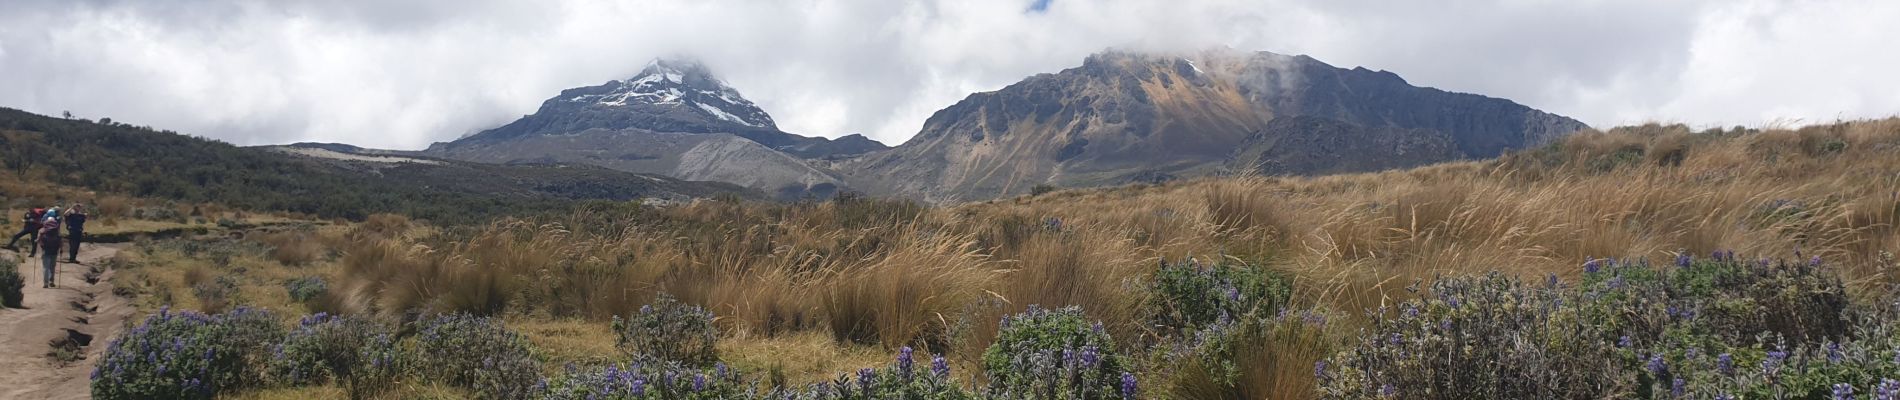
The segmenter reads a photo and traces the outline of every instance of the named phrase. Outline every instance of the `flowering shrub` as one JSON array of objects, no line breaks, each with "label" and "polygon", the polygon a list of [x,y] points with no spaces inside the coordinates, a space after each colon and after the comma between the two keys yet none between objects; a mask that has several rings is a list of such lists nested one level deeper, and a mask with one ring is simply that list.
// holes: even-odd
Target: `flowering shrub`
[{"label": "flowering shrub", "polygon": [[533,357],[528,342],[520,335],[506,329],[492,319],[457,313],[430,317],[418,322],[417,354],[422,366],[421,371],[428,378],[450,385],[470,389],[485,398],[521,398],[527,396],[540,381],[539,365]]},{"label": "flowering shrub", "polygon": [[266,312],[240,307],[227,314],[212,316],[190,311],[162,309],[111,343],[91,376],[92,397],[100,399],[147,399],[151,398],[208,399],[223,391],[260,384],[259,374],[262,346],[282,337],[282,330]]},{"label": "flowering shrub", "polygon": [[1729,252],[1719,252],[1706,260],[1684,255],[1663,266],[1640,260],[1593,259],[1585,262],[1583,283],[1569,288],[1553,275],[1540,285],[1527,285],[1503,276],[1443,279],[1434,284],[1431,295],[1375,314],[1373,324],[1354,347],[1315,367],[1325,394],[1340,398],[1404,397],[1417,398],[1839,398],[1891,392],[1884,380],[1900,375],[1900,336],[1890,304],[1856,314],[1840,281],[1824,271],[1818,257],[1795,263],[1739,259]]},{"label": "flowering shrub", "polygon": [[1180,263],[1161,262],[1152,287],[1153,295],[1150,305],[1154,310],[1154,325],[1182,331],[1191,331],[1218,322],[1256,313],[1272,315],[1285,305],[1291,293],[1292,285],[1286,278],[1246,264],[1219,264],[1208,266],[1191,259]]},{"label": "flowering shrub", "polygon": [[690,368],[674,362],[619,364],[579,371],[571,367],[566,374],[543,384],[539,392],[543,398],[551,400],[623,400],[646,399],[734,399],[761,398],[753,385],[743,381],[738,373],[721,364],[706,370]]},{"label": "flowering shrub", "polygon": [[891,365],[878,369],[864,368],[851,375],[841,376],[834,381],[811,386],[801,391],[767,397],[778,398],[817,400],[926,399],[941,400],[974,399],[978,397],[957,384],[951,375],[948,361],[941,356],[931,357],[927,366],[918,364],[918,360],[910,347],[902,347]]},{"label": "flowering shrub", "polygon": [[25,286],[25,279],[19,272],[17,268],[17,262],[10,258],[0,259],[0,306],[12,308],[22,308],[23,290]]},{"label": "flowering shrub", "polygon": [[655,304],[643,306],[638,314],[624,320],[616,316],[611,324],[617,338],[617,347],[637,359],[644,361],[669,361],[703,366],[719,360],[714,346],[717,340],[717,332],[714,326],[712,313],[699,306],[682,303],[668,295],[660,295]]},{"label": "flowering shrub", "polygon": [[364,398],[385,391],[403,371],[404,360],[393,336],[385,327],[361,318],[333,316],[323,313],[304,317],[276,348],[272,371],[280,382],[296,385],[321,383],[333,379],[347,387],[353,398]]},{"label": "flowering shrub", "polygon": [[1386,397],[1463,399],[1484,398],[1594,399],[1633,380],[1632,373],[1619,370],[1614,346],[1596,339],[1604,335],[1599,325],[1576,319],[1576,312],[1566,308],[1566,293],[1556,284],[1529,287],[1514,278],[1495,273],[1483,276],[1442,279],[1433,284],[1429,295],[1377,312],[1355,346],[1314,367],[1324,393],[1335,398],[1382,398]]},{"label": "flowering shrub", "polygon": [[297,302],[308,302],[313,300],[326,293],[328,289],[327,283],[320,277],[313,276],[292,280],[285,282],[285,287],[290,299]]},{"label": "flowering shrub", "polygon": [[1134,376],[1126,371],[1123,361],[1115,350],[1114,343],[1099,323],[1091,323],[1077,306],[1050,311],[1031,304],[1026,312],[1003,318],[997,340],[984,352],[983,361],[990,380],[988,396],[1010,398],[1065,398],[1098,399],[1132,397],[1136,394]]}]

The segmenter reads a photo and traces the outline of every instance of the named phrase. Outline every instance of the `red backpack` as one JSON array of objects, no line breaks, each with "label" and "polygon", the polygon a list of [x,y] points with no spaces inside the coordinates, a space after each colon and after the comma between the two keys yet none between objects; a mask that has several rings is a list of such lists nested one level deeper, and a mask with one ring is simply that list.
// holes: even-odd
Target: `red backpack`
[{"label": "red backpack", "polygon": [[28,223],[36,226],[40,224],[44,216],[46,209],[44,208],[36,208],[29,210],[26,216]]}]

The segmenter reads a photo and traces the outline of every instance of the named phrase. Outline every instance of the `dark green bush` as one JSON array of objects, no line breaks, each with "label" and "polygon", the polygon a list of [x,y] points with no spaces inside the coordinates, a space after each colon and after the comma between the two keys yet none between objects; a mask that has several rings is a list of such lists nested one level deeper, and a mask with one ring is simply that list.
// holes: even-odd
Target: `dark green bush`
[{"label": "dark green bush", "polygon": [[21,308],[24,299],[23,292],[25,285],[25,279],[19,271],[17,262],[10,258],[0,258],[0,306],[11,308]]},{"label": "dark green bush", "polygon": [[1055,398],[1100,399],[1126,397],[1122,391],[1135,389],[1133,379],[1110,337],[1099,323],[1092,323],[1078,307],[1071,307],[1055,310],[1047,310],[1032,304],[1024,313],[1005,317],[995,342],[984,352],[983,361],[989,378],[988,395],[1007,398]]},{"label": "dark green bush", "polygon": [[457,313],[433,316],[418,322],[417,355],[421,363],[421,372],[430,379],[449,385],[468,389],[485,398],[521,398],[528,395],[542,379],[539,372],[540,365],[534,358],[529,344],[521,335],[508,330],[492,319]]},{"label": "dark green bush", "polygon": [[338,382],[347,388],[352,398],[367,398],[386,391],[405,370],[407,359],[402,357],[392,332],[380,324],[361,318],[333,316],[323,313],[303,317],[296,329],[292,330],[276,349],[272,370],[279,382],[295,385],[316,384],[332,381]]},{"label": "dark green bush", "polygon": [[288,281],[284,284],[289,298],[300,303],[312,301],[325,294],[328,290],[327,282],[320,277],[312,276]]},{"label": "dark green bush", "polygon": [[611,325],[617,339],[616,346],[637,360],[647,361],[678,362],[696,366],[706,366],[718,360],[716,349],[717,331],[713,324],[713,314],[701,307],[680,302],[669,295],[661,294],[654,304],[643,306],[639,313],[624,320],[616,316]]},{"label": "dark green bush", "polygon": [[1249,264],[1229,263],[1206,265],[1191,259],[1184,262],[1172,263],[1162,261],[1156,273],[1150,302],[1155,326],[1186,332],[1193,331],[1225,319],[1229,321],[1253,314],[1270,315],[1278,313],[1291,296],[1292,286],[1290,279]]}]

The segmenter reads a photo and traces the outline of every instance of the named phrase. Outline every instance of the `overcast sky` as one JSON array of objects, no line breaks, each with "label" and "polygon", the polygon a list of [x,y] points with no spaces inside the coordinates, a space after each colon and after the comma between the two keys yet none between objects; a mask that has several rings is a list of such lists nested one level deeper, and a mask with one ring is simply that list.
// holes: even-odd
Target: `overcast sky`
[{"label": "overcast sky", "polygon": [[1640,0],[1579,1],[1141,0],[795,0],[791,1],[629,0],[572,1],[244,0],[111,1],[107,0],[0,0],[0,106],[149,125],[246,145],[316,140],[411,150],[505,123],[533,110],[561,89],[626,78],[658,55],[687,54],[698,57],[792,133],[833,137],[859,132],[893,145],[913,135],[929,115],[973,92],[997,89],[1030,75],[1077,66],[1086,55],[1109,48],[1160,51],[1224,47],[1309,55],[1341,67],[1362,66],[1396,72],[1414,84],[1506,98],[1602,127],[1655,120],[1708,126],[1806,123],[1895,115],[1900,105],[1900,1]]}]

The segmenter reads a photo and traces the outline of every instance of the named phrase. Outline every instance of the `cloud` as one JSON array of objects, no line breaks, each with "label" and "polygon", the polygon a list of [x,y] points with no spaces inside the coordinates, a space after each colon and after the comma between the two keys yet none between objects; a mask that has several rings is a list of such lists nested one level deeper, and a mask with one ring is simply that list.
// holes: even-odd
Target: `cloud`
[{"label": "cloud", "polygon": [[1049,1],[1045,0],[832,0],[772,1],[720,0],[441,1],[199,0],[160,2],[121,0],[0,0],[0,98],[0,106],[114,119],[248,144],[333,140],[376,147],[415,148],[496,126],[532,111],[561,89],[628,77],[657,55],[696,55],[793,133],[827,136],[862,133],[890,144],[915,134],[927,116],[973,92],[995,90],[1029,75],[1078,66],[1085,55],[1106,49],[1189,50],[1217,46],[1310,55],[1333,64],[1394,71],[1415,84],[1503,97],[1602,126],[1656,120],[1718,125],[1885,116],[1900,110],[1900,55],[1886,51],[1888,38],[1900,37],[1900,3],[1873,1],[1469,1],[1435,2],[1240,0],[1176,1],[1154,0]]}]

